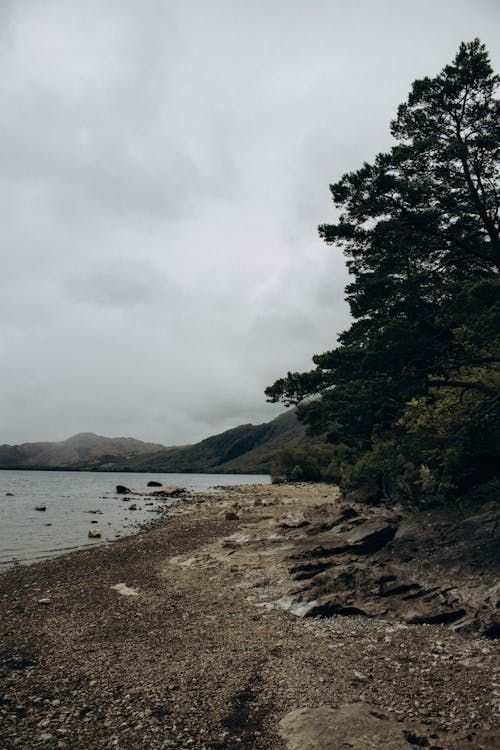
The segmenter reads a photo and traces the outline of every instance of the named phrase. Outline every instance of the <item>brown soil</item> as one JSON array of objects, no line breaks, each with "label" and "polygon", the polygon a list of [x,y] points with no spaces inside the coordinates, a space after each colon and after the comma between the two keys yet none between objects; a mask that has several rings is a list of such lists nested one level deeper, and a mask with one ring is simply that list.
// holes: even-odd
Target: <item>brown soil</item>
[{"label": "brown soil", "polygon": [[[296,487],[242,487],[180,501],[171,517],[155,528],[109,545],[5,572],[0,580],[2,603],[0,618],[0,748],[13,748],[166,748],[274,750],[290,747],[280,735],[280,722],[286,714],[300,708],[336,707],[363,701],[404,726],[415,722],[421,734],[406,731],[402,746],[451,747],[460,735],[468,748],[495,747],[473,739],[494,730],[495,711],[493,687],[496,645],[492,639],[458,634],[440,625],[412,626],[363,617],[299,618],[275,605],[286,594],[290,583],[286,569],[274,555],[275,540],[270,533],[268,549],[246,559],[235,554],[240,524],[264,524],[283,515],[292,518],[315,504],[335,501],[335,489],[321,485]],[[122,582],[138,593],[127,597],[111,587]]]}]

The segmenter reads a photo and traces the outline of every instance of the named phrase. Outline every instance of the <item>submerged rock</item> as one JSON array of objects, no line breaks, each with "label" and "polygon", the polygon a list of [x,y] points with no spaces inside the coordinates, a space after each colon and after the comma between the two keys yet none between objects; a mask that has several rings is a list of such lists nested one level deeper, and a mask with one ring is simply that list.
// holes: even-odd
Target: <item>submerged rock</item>
[{"label": "submerged rock", "polygon": [[161,487],[160,489],[156,489],[149,492],[148,494],[157,498],[172,498],[179,497],[186,493],[186,489],[181,487]]},{"label": "submerged rock", "polygon": [[153,480],[152,480],[147,483],[148,488],[149,487],[161,487],[162,485],[161,483]]}]

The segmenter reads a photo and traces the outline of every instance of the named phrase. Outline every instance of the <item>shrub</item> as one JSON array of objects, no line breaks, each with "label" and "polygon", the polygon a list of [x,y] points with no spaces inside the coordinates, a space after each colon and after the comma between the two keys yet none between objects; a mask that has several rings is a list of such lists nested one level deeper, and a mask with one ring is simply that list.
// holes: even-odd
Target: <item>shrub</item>
[{"label": "shrub", "polygon": [[271,467],[271,476],[273,483],[292,481],[323,481],[335,483],[340,483],[343,465],[351,459],[352,451],[346,445],[316,444],[312,445],[295,448],[286,448],[281,450]]}]

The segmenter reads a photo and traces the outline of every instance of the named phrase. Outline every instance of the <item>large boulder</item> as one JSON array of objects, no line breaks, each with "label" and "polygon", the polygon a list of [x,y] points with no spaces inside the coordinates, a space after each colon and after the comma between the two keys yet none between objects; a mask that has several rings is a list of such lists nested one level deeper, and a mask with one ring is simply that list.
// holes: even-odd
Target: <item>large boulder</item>
[{"label": "large boulder", "polygon": [[352,750],[409,750],[413,747],[446,748],[453,750],[498,750],[500,746],[500,737],[498,733],[471,732],[465,738],[454,734],[438,733],[421,724],[398,721],[381,712],[376,708],[364,703],[353,703],[334,708],[327,706],[312,708],[302,708],[292,711],[284,716],[280,723],[280,733],[288,750],[340,750],[344,748]]}]

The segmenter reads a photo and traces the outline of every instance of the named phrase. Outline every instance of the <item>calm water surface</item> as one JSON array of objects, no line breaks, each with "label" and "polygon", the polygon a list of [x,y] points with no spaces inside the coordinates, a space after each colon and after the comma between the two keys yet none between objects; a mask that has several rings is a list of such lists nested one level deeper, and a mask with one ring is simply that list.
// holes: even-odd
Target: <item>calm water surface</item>
[{"label": "calm water surface", "polygon": [[[154,480],[170,487],[184,487],[188,490],[204,491],[222,485],[270,483],[268,475],[169,474],[114,473],[0,470],[0,570],[20,562],[25,563],[57,555],[75,549],[106,543],[138,530],[141,525],[159,516],[151,510],[160,506],[168,510],[167,504],[147,497],[123,496],[115,494],[115,485],[122,484],[138,492],[147,492],[155,488],[147,488],[148,481]],[[94,528],[102,530],[102,539],[88,539],[88,531]],[[45,512],[35,510],[35,506],[41,504],[46,506]],[[136,511],[128,510],[132,502],[138,506]],[[91,514],[92,509],[100,512]]]}]

